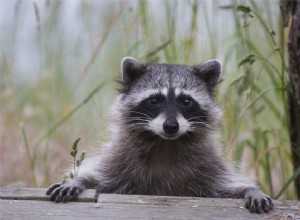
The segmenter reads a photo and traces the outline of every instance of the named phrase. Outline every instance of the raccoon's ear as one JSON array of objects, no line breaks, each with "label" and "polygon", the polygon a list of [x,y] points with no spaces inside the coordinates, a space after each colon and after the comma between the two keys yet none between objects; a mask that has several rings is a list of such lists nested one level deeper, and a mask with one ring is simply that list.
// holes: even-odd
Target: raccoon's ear
[{"label": "raccoon's ear", "polygon": [[209,60],[199,65],[195,66],[195,68],[197,71],[202,80],[206,83],[209,88],[213,89],[218,83],[220,78],[221,72],[221,63],[217,60]]},{"label": "raccoon's ear", "polygon": [[121,65],[122,79],[126,86],[130,84],[136,79],[140,76],[143,71],[144,65],[143,65],[136,60],[135,58],[131,57],[124,57],[122,60]]}]

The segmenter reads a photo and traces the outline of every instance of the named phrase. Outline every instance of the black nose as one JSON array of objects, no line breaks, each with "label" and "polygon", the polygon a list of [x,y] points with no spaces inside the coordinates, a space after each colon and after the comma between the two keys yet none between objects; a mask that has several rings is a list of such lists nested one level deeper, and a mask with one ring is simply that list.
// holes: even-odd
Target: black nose
[{"label": "black nose", "polygon": [[177,133],[179,129],[179,125],[177,121],[172,121],[166,120],[163,125],[163,127],[164,131],[168,134],[173,134]]}]

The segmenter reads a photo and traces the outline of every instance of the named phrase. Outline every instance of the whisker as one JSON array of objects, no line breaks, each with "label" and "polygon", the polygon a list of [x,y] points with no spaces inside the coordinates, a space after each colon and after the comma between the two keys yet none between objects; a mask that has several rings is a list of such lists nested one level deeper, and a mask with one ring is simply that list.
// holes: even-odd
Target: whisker
[{"label": "whisker", "polygon": [[189,121],[197,119],[201,119],[200,120],[204,118],[207,118],[207,116],[194,116],[196,117],[192,117],[187,120]]},{"label": "whisker", "polygon": [[154,115],[149,116],[149,115],[142,112],[136,111],[135,111],[132,110],[128,112],[136,113],[142,115],[143,115],[148,118],[151,118],[151,116],[154,117]]}]

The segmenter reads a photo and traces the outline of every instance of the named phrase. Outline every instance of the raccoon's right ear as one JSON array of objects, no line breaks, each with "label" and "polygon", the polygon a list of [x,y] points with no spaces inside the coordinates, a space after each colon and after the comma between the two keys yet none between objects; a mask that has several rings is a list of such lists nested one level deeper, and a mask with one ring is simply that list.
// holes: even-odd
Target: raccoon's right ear
[{"label": "raccoon's right ear", "polygon": [[124,57],[122,60],[121,64],[122,80],[125,84],[125,85],[129,85],[134,81],[143,73],[144,65],[143,65],[136,60],[135,58],[131,57]]}]

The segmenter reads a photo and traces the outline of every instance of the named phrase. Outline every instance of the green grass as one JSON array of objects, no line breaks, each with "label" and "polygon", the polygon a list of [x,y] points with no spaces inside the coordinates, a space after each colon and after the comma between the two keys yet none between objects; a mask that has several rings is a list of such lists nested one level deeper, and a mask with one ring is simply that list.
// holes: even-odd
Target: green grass
[{"label": "green grass", "polygon": [[[263,190],[275,198],[296,199],[292,181],[299,174],[299,170],[293,173],[287,123],[286,104],[287,63],[286,38],[279,12],[279,3],[271,0],[244,1],[240,0],[224,1],[159,1],[159,6],[151,1],[108,1],[104,4],[98,4],[94,1],[80,3],[77,13],[81,33],[77,34],[69,30],[62,29],[61,23],[65,17],[61,13],[68,3],[50,1],[49,5],[38,4],[26,6],[31,2],[17,3],[14,18],[5,36],[11,42],[1,49],[0,65],[1,77],[0,83],[1,99],[1,129],[6,132],[0,135],[3,155],[1,161],[2,172],[0,178],[0,185],[13,184],[31,186],[46,187],[54,181],[59,180],[65,169],[73,163],[69,158],[69,147],[77,137],[82,137],[81,149],[87,149],[89,145],[99,146],[99,142],[109,136],[105,118],[116,92],[117,84],[113,81],[120,78],[120,62],[123,56],[133,56],[144,62],[157,62],[197,64],[208,59],[219,58],[223,63],[223,81],[219,86],[217,94],[218,103],[224,111],[223,137],[224,153],[228,158],[237,161],[237,167],[256,180]],[[22,78],[17,70],[21,68],[15,61],[17,55],[12,51],[19,51],[14,42],[22,24],[21,16],[25,11],[35,18],[37,45],[39,52],[39,69],[29,75],[30,79]]]}]

